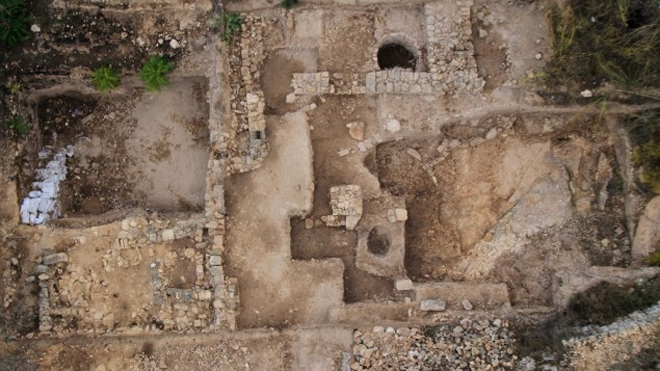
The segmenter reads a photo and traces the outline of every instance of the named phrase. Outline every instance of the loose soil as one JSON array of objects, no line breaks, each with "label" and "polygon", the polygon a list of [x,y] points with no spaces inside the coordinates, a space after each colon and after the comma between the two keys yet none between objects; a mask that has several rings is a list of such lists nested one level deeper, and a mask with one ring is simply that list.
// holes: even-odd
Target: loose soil
[{"label": "loose soil", "polygon": [[[133,89],[129,95],[111,98],[102,96],[97,100],[82,100],[77,93],[71,92],[41,100],[38,104],[39,121],[44,142],[57,148],[75,145],[74,156],[67,161],[69,176],[60,186],[62,211],[65,218],[102,214],[110,211],[140,206],[163,211],[199,211],[203,207],[208,163],[208,105],[206,101],[206,83],[199,79],[191,78],[175,82],[154,95]],[[21,194],[27,194],[31,182],[25,177]],[[26,156],[33,163],[35,154]]]},{"label": "loose soil", "polygon": [[394,288],[393,280],[373,275],[359,269],[355,265],[355,258],[357,242],[357,234],[353,231],[348,231],[342,228],[333,228],[322,226],[316,227],[310,230],[305,229],[305,221],[295,217],[291,222],[291,253],[293,259],[310,260],[318,259],[339,258],[344,264],[344,302],[348,303],[365,302],[383,302],[395,300],[398,296]]}]

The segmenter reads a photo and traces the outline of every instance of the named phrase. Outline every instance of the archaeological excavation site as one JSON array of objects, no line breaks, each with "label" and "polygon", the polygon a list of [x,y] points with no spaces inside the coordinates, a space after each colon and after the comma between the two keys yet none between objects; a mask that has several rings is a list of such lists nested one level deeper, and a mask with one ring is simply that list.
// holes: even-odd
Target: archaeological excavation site
[{"label": "archaeological excavation site", "polygon": [[660,363],[660,3],[651,0],[0,0],[0,370],[342,370],[657,370]]}]

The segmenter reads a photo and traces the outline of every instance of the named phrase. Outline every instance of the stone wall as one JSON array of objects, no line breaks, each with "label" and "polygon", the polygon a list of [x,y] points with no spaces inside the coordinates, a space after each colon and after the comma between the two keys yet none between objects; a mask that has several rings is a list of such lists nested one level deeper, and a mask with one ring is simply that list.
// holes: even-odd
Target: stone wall
[{"label": "stone wall", "polygon": [[474,57],[474,46],[472,40],[471,8],[474,4],[473,0],[456,0],[454,10],[447,3],[439,2],[429,3],[424,6],[424,11],[426,19],[427,49],[427,56],[429,71],[433,74],[437,74],[438,80],[442,83],[444,91],[451,94],[462,91],[473,92],[481,92],[486,81],[478,76],[476,61]]},{"label": "stone wall", "polygon": [[[179,332],[219,330],[235,330],[236,286],[235,280],[224,278],[220,255],[224,232],[224,219],[206,224],[202,218],[192,218],[178,221],[139,217],[131,217],[122,221],[112,246],[104,252],[99,262],[80,261],[80,254],[61,252],[45,249],[37,267],[35,275],[28,278],[28,283],[35,282],[39,285],[39,329],[41,333],[61,335],[78,334],[174,331]],[[145,285],[141,277],[148,277],[148,287],[139,287],[136,292],[152,292],[154,296],[150,299],[136,293],[126,296],[121,290],[132,291],[121,283],[121,276],[135,278],[135,285]],[[216,227],[213,242],[209,243],[204,226]],[[117,313],[117,297],[131,301]],[[194,273],[194,280],[190,282],[176,282],[180,277]],[[187,242],[183,245],[174,242],[183,239]],[[125,315],[130,315],[130,321],[126,322]],[[90,246],[83,246],[76,249],[93,248]],[[89,258],[94,259],[94,254],[90,251]],[[182,271],[183,267],[192,267],[187,271]]]},{"label": "stone wall", "polygon": [[600,338],[625,335],[625,334],[636,331],[650,331],[656,329],[660,323],[660,301],[654,305],[646,309],[633,312],[629,315],[618,320],[608,325],[598,326],[586,326],[581,329],[585,335],[584,337],[574,338],[568,340],[564,340],[564,345],[568,347],[574,347],[578,345],[593,342],[598,342]]},{"label": "stone wall", "polygon": [[474,46],[472,40],[471,8],[473,0],[458,0],[454,2],[436,2],[425,4],[424,9],[426,40],[426,72],[397,69],[370,72],[365,74],[343,74],[339,71],[311,73],[295,73],[292,82],[294,96],[332,94],[340,95],[377,94],[391,93],[396,94],[414,94],[455,95],[462,92],[473,93],[481,93],[486,81],[478,76],[476,61],[474,57]]},{"label": "stone wall", "polygon": [[660,330],[660,302],[644,310],[637,311],[608,325],[602,326],[593,326],[582,328],[586,336],[564,340],[563,343],[567,350],[564,362],[570,362],[570,369],[582,370],[587,369],[610,369],[613,364],[624,364],[632,358],[637,358],[644,349],[653,348]]},{"label": "stone wall", "polygon": [[228,173],[243,173],[260,167],[269,150],[266,136],[264,111],[265,107],[265,102],[263,93],[260,89],[261,72],[265,56],[263,37],[264,25],[262,18],[250,15],[244,15],[241,33],[235,36],[229,47],[229,75],[231,90],[231,100],[229,112],[233,117],[225,123],[224,135],[228,160],[226,164]]}]

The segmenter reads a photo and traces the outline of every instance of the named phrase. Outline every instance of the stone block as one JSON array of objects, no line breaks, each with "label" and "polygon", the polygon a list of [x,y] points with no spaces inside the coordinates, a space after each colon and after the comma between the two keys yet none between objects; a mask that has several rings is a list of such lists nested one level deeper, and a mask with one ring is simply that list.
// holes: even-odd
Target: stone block
[{"label": "stone block", "polygon": [[167,230],[163,230],[161,236],[161,240],[164,242],[169,242],[174,240],[175,238],[174,230],[170,229],[165,229]]},{"label": "stone block", "polygon": [[209,264],[212,266],[221,266],[222,264],[222,260],[221,256],[217,256],[213,255],[209,257]]},{"label": "stone block", "polygon": [[433,311],[438,312],[445,311],[446,309],[446,303],[444,300],[438,299],[425,299],[427,300],[422,300],[420,303],[420,310],[423,311]]},{"label": "stone block", "polygon": [[394,210],[395,216],[397,221],[406,221],[408,218],[408,213],[406,209],[398,208]]},{"label": "stone block", "polygon": [[400,279],[395,282],[395,286],[396,290],[401,291],[406,291],[413,290],[414,286],[412,281],[411,280],[406,278],[407,279]]},{"label": "stone block", "polygon": [[65,262],[68,262],[68,255],[65,253],[56,253],[58,254],[54,254],[43,257],[43,264],[47,266]]}]

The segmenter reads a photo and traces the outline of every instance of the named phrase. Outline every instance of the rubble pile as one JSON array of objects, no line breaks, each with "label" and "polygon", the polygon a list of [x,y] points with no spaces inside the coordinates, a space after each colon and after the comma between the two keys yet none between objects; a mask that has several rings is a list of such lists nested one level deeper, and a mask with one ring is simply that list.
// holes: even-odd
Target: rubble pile
[{"label": "rubble pile", "polygon": [[352,370],[386,370],[390,369],[407,370],[469,369],[474,370],[513,370],[517,363],[514,334],[509,330],[507,322],[499,319],[489,320],[475,320],[464,317],[459,323],[428,328],[407,327],[399,328],[376,326],[370,330],[355,330],[354,335],[354,344],[352,350],[352,356],[344,368]]},{"label": "rubble pile", "polygon": [[362,216],[363,208],[362,190],[360,186],[356,185],[343,185],[330,188],[330,203],[332,210],[332,215],[324,216],[320,218],[327,226],[334,227],[340,227],[344,226],[349,230],[354,230]]},{"label": "rubble pile", "polygon": [[51,156],[53,148],[47,147],[38,153],[39,160],[42,162],[50,158],[53,158],[47,162],[44,167],[37,169],[35,173],[35,180],[33,183],[33,189],[23,201],[20,208],[21,220],[22,224],[27,224],[40,225],[53,218],[59,217],[59,210],[57,197],[59,193],[59,183],[66,179],[67,172],[66,165],[66,158],[73,156],[73,146],[68,146]]}]

